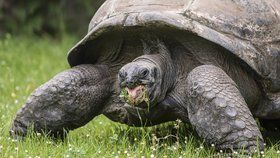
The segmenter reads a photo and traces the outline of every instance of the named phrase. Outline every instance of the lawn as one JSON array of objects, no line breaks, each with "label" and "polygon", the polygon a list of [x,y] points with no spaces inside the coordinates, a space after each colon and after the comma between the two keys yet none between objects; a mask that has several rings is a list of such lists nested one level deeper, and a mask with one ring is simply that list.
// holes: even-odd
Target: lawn
[{"label": "lawn", "polygon": [[[128,157],[178,157],[192,157],[196,158],[203,157],[225,157],[224,153],[215,152],[213,147],[209,147],[192,132],[192,128],[178,121],[169,123],[154,127],[146,128],[137,128],[131,127],[110,121],[105,116],[99,116],[85,126],[76,130],[70,132],[70,133],[65,141],[53,140],[44,136],[31,133],[25,141],[18,141],[10,138],[8,132],[11,122],[17,111],[24,103],[30,93],[38,86],[42,84],[59,72],[65,69],[69,68],[66,58],[68,49],[78,40],[74,37],[66,36],[60,40],[56,40],[45,37],[41,38],[35,37],[15,37],[8,35],[0,40],[0,157],[39,157],[43,158],[48,157],[66,157]],[[263,154],[259,152],[255,157],[263,156],[268,157],[280,157],[280,143],[275,140],[266,139],[267,143],[267,147]],[[237,154],[236,157],[246,157]]]}]

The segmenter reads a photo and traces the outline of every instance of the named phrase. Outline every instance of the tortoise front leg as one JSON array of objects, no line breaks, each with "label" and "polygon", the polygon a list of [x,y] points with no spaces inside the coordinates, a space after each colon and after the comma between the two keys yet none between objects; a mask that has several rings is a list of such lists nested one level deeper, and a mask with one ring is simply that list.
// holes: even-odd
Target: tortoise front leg
[{"label": "tortoise front leg", "polygon": [[57,137],[64,137],[65,131],[71,130],[83,126],[101,112],[103,107],[110,96],[110,79],[107,66],[95,65],[81,65],[60,73],[50,80],[35,90],[29,97],[26,103],[18,112],[10,130],[10,134],[15,137],[23,137],[27,134],[27,129],[33,127],[33,130],[37,132],[45,132]]},{"label": "tortoise front leg", "polygon": [[188,112],[190,121],[200,136],[204,138],[208,143],[215,144],[218,149],[226,150],[228,149],[235,150],[244,149],[250,151],[253,149],[258,148],[263,149],[263,138],[251,113],[244,99],[238,89],[234,81],[221,69],[217,67],[209,65],[204,65],[196,68],[189,73],[187,80],[187,94],[189,101]]}]

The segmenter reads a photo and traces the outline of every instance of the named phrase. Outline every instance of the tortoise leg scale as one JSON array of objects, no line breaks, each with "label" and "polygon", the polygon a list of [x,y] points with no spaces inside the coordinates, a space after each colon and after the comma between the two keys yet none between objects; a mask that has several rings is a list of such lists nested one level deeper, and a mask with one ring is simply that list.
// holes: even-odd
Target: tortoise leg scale
[{"label": "tortoise leg scale", "polygon": [[238,89],[234,81],[220,68],[210,65],[204,65],[196,68],[191,71],[187,78],[187,95],[189,100],[188,113],[190,122],[195,128],[199,135],[206,140],[207,143],[215,144],[218,150],[234,150],[245,149],[249,151],[255,150],[257,148],[263,149],[263,138],[251,113],[244,99]]},{"label": "tortoise leg scale", "polygon": [[69,130],[75,129],[84,125],[87,123],[100,113],[103,107],[106,103],[107,98],[110,96],[110,79],[107,66],[101,65],[89,65],[80,65],[60,73],[50,80],[35,90],[29,97],[26,103],[18,112],[10,130],[10,134],[16,138],[20,138],[26,136],[28,129],[32,127],[34,131],[41,133],[41,132],[49,134],[55,137],[64,137],[65,133]]}]

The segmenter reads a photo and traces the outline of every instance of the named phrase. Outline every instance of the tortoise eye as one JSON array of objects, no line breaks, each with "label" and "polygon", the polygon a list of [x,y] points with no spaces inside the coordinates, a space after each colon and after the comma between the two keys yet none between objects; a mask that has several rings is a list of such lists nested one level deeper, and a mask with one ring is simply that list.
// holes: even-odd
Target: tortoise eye
[{"label": "tortoise eye", "polygon": [[149,74],[149,70],[147,69],[143,69],[141,72],[141,76],[144,77],[145,77]]}]

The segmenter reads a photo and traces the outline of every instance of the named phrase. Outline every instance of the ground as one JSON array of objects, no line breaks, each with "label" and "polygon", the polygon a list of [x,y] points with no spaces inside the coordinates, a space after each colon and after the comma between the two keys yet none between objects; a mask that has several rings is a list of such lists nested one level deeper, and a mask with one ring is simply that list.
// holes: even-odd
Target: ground
[{"label": "ground", "polygon": [[[102,116],[96,118],[85,126],[76,130],[71,132],[65,141],[54,140],[42,135],[31,133],[25,141],[17,141],[10,138],[8,132],[11,122],[17,111],[24,103],[28,96],[36,87],[45,82],[57,73],[69,67],[66,58],[68,49],[78,40],[74,37],[66,36],[59,40],[51,39],[47,37],[16,37],[7,35],[2,39],[0,39],[0,157],[42,157],[40,158],[51,157],[57,158],[64,157],[136,157],[173,157],[185,157],[189,158],[208,157],[226,157],[222,152],[214,152],[214,147],[208,146],[203,143],[203,140],[199,139],[189,126],[185,125],[179,121],[169,123],[154,127],[146,128],[135,128],[113,122]],[[266,138],[267,146],[265,152],[259,152],[255,157],[262,155],[266,157],[280,157],[280,139],[270,138]],[[239,154],[235,157],[241,157]]]}]

